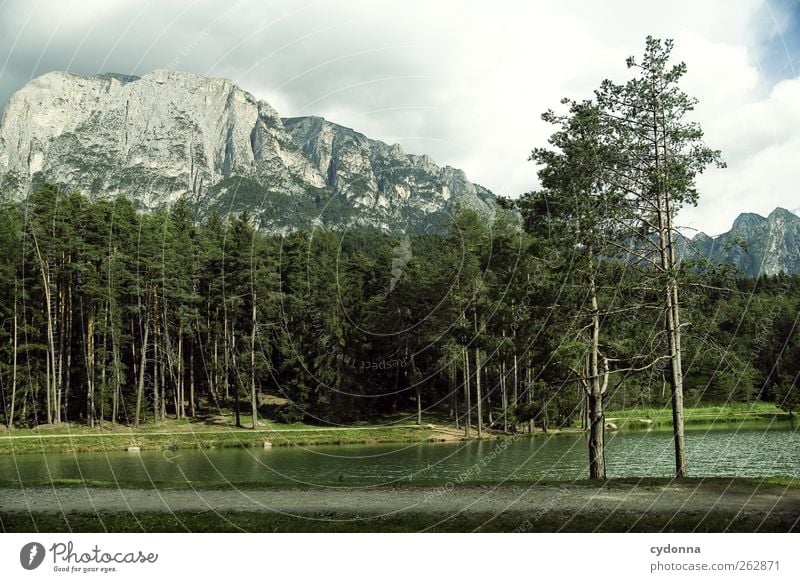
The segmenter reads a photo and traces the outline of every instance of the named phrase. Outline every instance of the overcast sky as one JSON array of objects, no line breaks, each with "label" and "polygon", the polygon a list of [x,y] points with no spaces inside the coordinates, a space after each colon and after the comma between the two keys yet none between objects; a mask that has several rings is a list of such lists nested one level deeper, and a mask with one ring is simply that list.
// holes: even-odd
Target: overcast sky
[{"label": "overcast sky", "polygon": [[727,230],[738,213],[748,211],[767,215],[776,205],[798,211],[800,169],[800,0],[649,0],[467,1],[338,1],[316,0],[134,1],[0,0],[0,106],[30,79],[49,71],[145,73],[160,67],[230,78],[259,98],[266,100],[284,116],[320,115],[381,140],[400,143],[407,152],[429,154],[435,161],[464,169],[469,177],[499,194],[515,196],[536,187],[536,167],[526,160],[531,149],[545,143],[549,128],[538,117],[562,97],[587,98],[604,77],[622,81],[627,77],[625,57],[641,54],[646,34],[676,39],[676,56],[689,64],[684,89],[701,100],[696,112],[710,145],[723,151],[729,169],[710,171],[700,179],[701,195],[699,206],[682,212],[681,223],[714,234]]}]

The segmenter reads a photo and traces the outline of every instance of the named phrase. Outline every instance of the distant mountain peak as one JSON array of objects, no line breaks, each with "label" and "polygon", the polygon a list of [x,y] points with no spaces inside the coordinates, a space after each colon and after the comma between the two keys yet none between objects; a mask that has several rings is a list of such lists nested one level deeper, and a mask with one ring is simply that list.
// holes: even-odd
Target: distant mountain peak
[{"label": "distant mountain peak", "polygon": [[781,219],[787,220],[800,221],[800,216],[793,212],[787,209],[781,207],[777,207],[768,215],[768,220],[772,220]]},{"label": "distant mountain peak", "polygon": [[767,221],[765,217],[755,213],[742,213],[733,221],[732,230],[740,230],[750,228],[754,226],[758,226]]},{"label": "distant mountain peak", "polygon": [[800,273],[800,217],[785,208],[777,207],[766,217],[753,213],[742,213],[735,220],[730,231],[712,238],[700,232],[692,238],[690,244],[693,249],[684,251],[692,254],[696,251],[715,263],[727,263],[736,264],[747,276],[774,275],[782,271],[789,273]]}]

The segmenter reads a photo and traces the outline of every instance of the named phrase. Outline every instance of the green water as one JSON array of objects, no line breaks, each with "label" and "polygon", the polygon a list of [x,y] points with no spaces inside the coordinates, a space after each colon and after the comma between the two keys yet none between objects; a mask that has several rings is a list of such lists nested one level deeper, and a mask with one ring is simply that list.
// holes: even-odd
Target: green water
[{"label": "green water", "polygon": [[[587,478],[586,436],[573,434],[476,442],[327,446],[257,449],[230,449],[89,453],[0,455],[0,474],[2,480],[29,483],[59,479],[96,480],[126,483],[192,482],[301,484],[375,484],[441,482],[573,480]],[[800,431],[786,423],[709,430],[696,428],[686,431],[690,476],[762,477],[769,476],[800,477]],[[673,443],[669,430],[608,432],[606,457],[609,478],[638,477],[665,477],[673,475]]]}]

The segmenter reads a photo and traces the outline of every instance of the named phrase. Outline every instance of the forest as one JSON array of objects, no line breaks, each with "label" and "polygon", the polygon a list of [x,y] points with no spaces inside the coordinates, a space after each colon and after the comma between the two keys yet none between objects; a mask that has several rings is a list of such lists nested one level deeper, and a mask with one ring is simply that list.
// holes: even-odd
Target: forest
[{"label": "forest", "polygon": [[713,265],[687,248],[678,253],[676,214],[682,205],[697,203],[694,178],[709,165],[723,166],[720,153],[705,146],[700,127],[686,118],[696,103],[677,87],[686,65],[668,65],[672,45],[650,38],[642,61],[627,63],[639,75],[622,86],[606,80],[589,101],[562,100],[562,112],[548,111],[542,117],[555,128],[547,146],[533,150],[530,158],[539,165],[540,188],[514,200],[499,198],[497,213],[490,219],[465,207],[456,211],[446,231],[415,236],[320,228],[275,234],[259,231],[255,214],[212,214],[200,221],[192,204],[182,197],[163,209],[142,213],[125,196],[91,201],[80,193],[49,184],[0,209],[0,387],[4,420],[8,428],[67,422],[139,426],[169,418],[184,419],[224,413],[257,429],[259,417],[288,423],[351,424],[404,416],[420,424],[423,411],[438,411],[467,436],[577,425],[590,431],[590,476],[603,478],[604,409],[671,405],[675,419],[677,475],[682,475],[682,409],[700,404],[774,402],[791,413],[798,404],[800,279],[795,273],[746,279],[732,265]]},{"label": "forest", "polygon": [[[519,229],[512,212],[501,213],[490,227],[470,210],[455,217],[451,234],[410,237],[322,230],[277,236],[259,234],[246,214],[194,224],[186,202],[178,201],[169,211],[139,213],[126,198],[93,202],[47,185],[22,204],[10,204],[0,211],[2,286],[0,290],[0,383],[5,424],[23,426],[70,421],[132,424],[195,416],[217,410],[252,411],[267,392],[291,401],[274,411],[276,420],[350,424],[401,411],[446,410],[453,423],[472,424],[476,431],[500,422],[506,430],[531,420],[555,427],[579,422],[587,407],[575,364],[585,356],[588,293],[578,268],[562,269],[577,257],[560,257],[551,242]],[[795,324],[800,302],[800,276],[784,274],[752,280],[738,277],[734,268],[705,268],[687,263],[681,277],[686,321],[684,368],[687,404],[774,401],[791,408],[800,365],[800,343]],[[606,407],[661,406],[669,404],[668,368],[652,361],[664,349],[658,299],[636,270],[616,260],[597,267],[597,299],[603,307],[603,347],[611,361]]]}]

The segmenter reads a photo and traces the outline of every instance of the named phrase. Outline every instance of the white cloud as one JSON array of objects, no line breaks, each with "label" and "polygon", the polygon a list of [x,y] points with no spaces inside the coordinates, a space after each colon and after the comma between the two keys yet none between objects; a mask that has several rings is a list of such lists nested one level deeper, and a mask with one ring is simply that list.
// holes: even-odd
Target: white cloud
[{"label": "white cloud", "polygon": [[687,209],[682,215],[683,222],[715,234],[726,231],[738,213],[746,211],[767,215],[777,206],[793,209],[797,206],[800,171],[800,111],[797,106],[800,101],[800,79],[782,80],[764,97],[753,94],[752,99],[727,107],[722,104],[705,125],[707,141],[722,149],[728,163],[728,169],[710,172],[699,179],[702,198],[697,208]]}]

